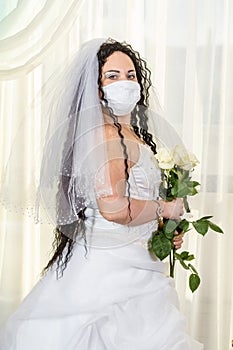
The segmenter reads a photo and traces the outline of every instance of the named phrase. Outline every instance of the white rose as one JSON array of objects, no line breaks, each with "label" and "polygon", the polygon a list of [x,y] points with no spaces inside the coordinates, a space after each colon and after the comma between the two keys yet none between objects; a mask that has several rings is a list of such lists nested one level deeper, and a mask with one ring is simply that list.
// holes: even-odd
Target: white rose
[{"label": "white rose", "polygon": [[196,158],[195,154],[191,153],[189,153],[189,157],[192,164],[193,169],[199,162],[200,161]]},{"label": "white rose", "polygon": [[173,155],[175,163],[176,164],[180,167],[185,170],[190,170],[194,168],[198,162],[198,161],[194,154],[192,153],[188,153],[186,149],[182,146],[181,145],[177,145],[174,149]]},{"label": "white rose", "polygon": [[156,155],[157,161],[158,159],[159,167],[162,169],[170,169],[174,167],[174,161],[173,156],[169,149],[165,148],[159,148]]}]

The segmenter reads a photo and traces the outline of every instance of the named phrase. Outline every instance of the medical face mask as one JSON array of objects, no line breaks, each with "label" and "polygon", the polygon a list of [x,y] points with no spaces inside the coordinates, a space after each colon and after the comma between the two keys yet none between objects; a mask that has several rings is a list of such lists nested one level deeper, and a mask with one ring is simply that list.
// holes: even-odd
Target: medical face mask
[{"label": "medical face mask", "polygon": [[[102,87],[104,94],[104,98],[108,101],[108,105],[113,111],[116,116],[123,116],[129,114],[134,108],[139,100],[141,96],[140,91],[140,87],[139,83],[125,80],[121,80]],[[104,104],[104,101],[101,102]]]}]

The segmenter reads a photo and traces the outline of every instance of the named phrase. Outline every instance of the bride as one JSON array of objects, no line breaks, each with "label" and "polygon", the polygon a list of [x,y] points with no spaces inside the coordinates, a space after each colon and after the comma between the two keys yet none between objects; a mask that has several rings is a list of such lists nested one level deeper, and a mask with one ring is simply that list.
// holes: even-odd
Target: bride
[{"label": "bride", "polygon": [[[37,198],[37,202],[46,209],[50,220],[56,224],[54,247],[54,254],[44,270],[44,275],[8,321],[2,333],[0,344],[1,350],[71,350],[75,349],[86,350],[194,350],[203,349],[202,345],[190,338],[186,332],[184,317],[179,312],[177,297],[172,281],[165,273],[166,265],[148,252],[147,242],[156,226],[159,217],[178,219],[183,213],[183,204],[181,198],[169,202],[159,199],[160,172],[155,156],[157,148],[161,144],[169,146],[180,141],[177,135],[166,122],[149,108],[150,73],[144,60],[127,44],[111,40],[95,39],[83,45],[68,69],[60,75],[50,110],[49,120]],[[181,248],[182,236],[174,237],[174,247]]]}]

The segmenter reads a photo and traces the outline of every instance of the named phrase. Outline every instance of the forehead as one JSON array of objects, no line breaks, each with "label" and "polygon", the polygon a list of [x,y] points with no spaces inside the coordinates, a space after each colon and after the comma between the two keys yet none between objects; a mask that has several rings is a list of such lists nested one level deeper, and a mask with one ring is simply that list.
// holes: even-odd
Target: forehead
[{"label": "forehead", "polygon": [[128,70],[131,69],[135,69],[133,62],[130,57],[126,54],[120,51],[116,51],[108,57],[104,65],[103,66],[103,70],[106,71],[113,69],[117,69],[119,70],[124,69]]}]

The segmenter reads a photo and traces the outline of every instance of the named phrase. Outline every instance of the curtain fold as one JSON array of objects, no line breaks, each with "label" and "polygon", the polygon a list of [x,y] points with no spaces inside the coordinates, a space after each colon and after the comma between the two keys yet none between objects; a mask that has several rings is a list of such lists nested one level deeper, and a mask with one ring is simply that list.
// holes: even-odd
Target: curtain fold
[{"label": "curtain fold", "polygon": [[13,79],[20,74],[26,74],[40,63],[49,47],[55,44],[57,39],[65,35],[77,19],[77,15],[84,0],[79,0],[54,2],[53,0],[40,0],[35,3],[25,0],[19,2],[19,6],[0,22],[0,75],[1,79]]},{"label": "curtain fold", "polygon": [[[35,184],[38,173],[37,162],[41,139],[41,127],[43,108],[39,102],[41,89],[51,74],[57,71],[61,64],[66,63],[83,42],[95,37],[109,37],[127,41],[143,55],[152,71],[152,78],[166,117],[181,135],[187,147],[196,154],[200,162],[194,176],[201,184],[200,193],[189,200],[196,216],[214,215],[213,220],[225,230],[224,236],[211,232],[204,238],[193,232],[186,234],[184,248],[195,254],[194,263],[201,275],[201,285],[193,295],[189,290],[187,273],[176,264],[176,283],[182,309],[188,318],[190,333],[205,344],[205,350],[224,350],[230,348],[233,335],[233,256],[231,252],[233,244],[233,165],[231,153],[233,146],[233,2],[229,0],[117,0],[61,0],[57,1],[43,0],[33,3],[29,0],[11,1],[12,6],[5,9],[6,16],[0,22],[0,178],[3,179],[3,169],[9,157],[12,144],[19,130],[24,135],[15,145],[21,167],[23,182],[19,184],[16,195],[23,199]],[[39,278],[40,271],[48,259],[54,228],[47,224],[35,225],[33,219],[16,208],[9,210],[0,206],[0,294],[1,324],[7,318]],[[33,167],[35,176],[28,175]],[[37,103],[31,104],[34,99]]]}]

